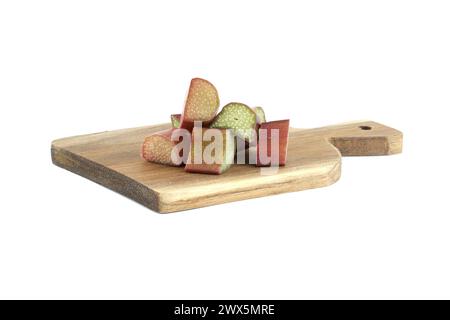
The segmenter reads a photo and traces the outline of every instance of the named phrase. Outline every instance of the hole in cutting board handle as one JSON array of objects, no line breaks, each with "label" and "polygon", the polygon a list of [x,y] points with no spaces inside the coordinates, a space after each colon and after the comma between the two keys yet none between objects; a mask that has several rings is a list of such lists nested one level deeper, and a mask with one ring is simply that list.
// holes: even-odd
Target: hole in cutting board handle
[{"label": "hole in cutting board handle", "polygon": [[372,130],[372,127],[370,126],[359,126],[360,129],[363,130],[367,131],[368,130]]}]

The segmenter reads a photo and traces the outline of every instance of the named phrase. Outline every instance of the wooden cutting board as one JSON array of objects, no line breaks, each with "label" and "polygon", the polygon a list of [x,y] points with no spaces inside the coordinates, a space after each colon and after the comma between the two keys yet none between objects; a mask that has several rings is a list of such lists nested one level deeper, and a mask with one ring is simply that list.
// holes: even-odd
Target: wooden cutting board
[{"label": "wooden cutting board", "polygon": [[341,172],[341,156],[370,156],[395,154],[402,152],[402,132],[374,122],[357,122],[312,129],[290,129],[287,165],[279,169],[278,173],[270,175],[261,175],[260,168],[248,165],[236,165],[220,176],[187,173],[181,168],[165,166],[146,162],[140,158],[140,147],[145,137],[155,132],[168,128],[170,124],[143,127],[98,133],[60,139],[53,142],[51,148],[52,159],[54,164],[89,179],[128,197],[157,212],[168,213],[246,199],[327,186],[337,181]]}]

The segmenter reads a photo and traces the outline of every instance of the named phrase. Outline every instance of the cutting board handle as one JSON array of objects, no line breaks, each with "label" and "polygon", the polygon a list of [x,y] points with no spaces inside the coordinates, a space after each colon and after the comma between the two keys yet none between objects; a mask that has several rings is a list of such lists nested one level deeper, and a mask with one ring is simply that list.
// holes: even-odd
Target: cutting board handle
[{"label": "cutting board handle", "polygon": [[403,136],[402,132],[384,125],[370,121],[364,121],[360,122],[355,122],[319,128],[311,130],[311,133],[322,135],[327,139],[341,152],[342,156],[373,156],[397,154],[402,152]]}]

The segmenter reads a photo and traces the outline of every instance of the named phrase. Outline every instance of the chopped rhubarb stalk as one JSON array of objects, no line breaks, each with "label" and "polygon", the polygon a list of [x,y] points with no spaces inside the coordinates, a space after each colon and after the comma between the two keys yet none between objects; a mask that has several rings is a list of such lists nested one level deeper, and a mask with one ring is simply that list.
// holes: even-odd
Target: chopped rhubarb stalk
[{"label": "chopped rhubarb stalk", "polygon": [[181,118],[181,114],[174,114],[170,116],[172,117],[171,118],[172,128],[180,128]]},{"label": "chopped rhubarb stalk", "polygon": [[191,81],[183,113],[181,119],[181,123],[180,127],[192,131],[195,121],[202,121],[206,127],[212,121],[217,113],[219,106],[219,97],[216,89],[209,81],[199,78],[193,78]]},{"label": "chopped rhubarb stalk", "polygon": [[[172,141],[172,135],[176,129],[168,129],[153,134],[145,139],[141,149],[141,154],[142,158],[150,162],[174,166],[178,166],[183,163],[176,163],[172,157],[172,152],[177,146],[179,142],[177,141]],[[182,150],[179,150],[178,154],[182,160]]]},{"label": "chopped rhubarb stalk", "polygon": [[194,173],[221,174],[228,170],[234,162],[235,146],[234,136],[231,130],[221,129],[194,128],[192,135],[191,148],[189,156],[184,171]]},{"label": "chopped rhubarb stalk", "polygon": [[224,106],[220,113],[214,119],[210,126],[211,128],[232,129],[233,133],[239,138],[248,142],[251,142],[257,139],[256,132],[256,127],[257,123],[256,114],[251,108],[246,105],[241,103],[237,103],[233,102],[228,104]]},{"label": "chopped rhubarb stalk", "polygon": [[265,112],[264,111],[262,107],[254,107],[253,110],[254,111],[256,115],[257,123],[259,125],[265,122],[266,122]]},{"label": "chopped rhubarb stalk", "polygon": [[[286,164],[288,143],[289,125],[289,120],[281,120],[277,121],[267,122],[261,124],[259,131],[259,138],[257,150],[257,166],[267,166],[276,165],[283,166]],[[276,136],[274,130],[278,130],[278,141],[272,141],[272,137]],[[272,143],[278,143],[278,148],[273,149]],[[266,138],[267,136],[267,141],[261,141]]]}]

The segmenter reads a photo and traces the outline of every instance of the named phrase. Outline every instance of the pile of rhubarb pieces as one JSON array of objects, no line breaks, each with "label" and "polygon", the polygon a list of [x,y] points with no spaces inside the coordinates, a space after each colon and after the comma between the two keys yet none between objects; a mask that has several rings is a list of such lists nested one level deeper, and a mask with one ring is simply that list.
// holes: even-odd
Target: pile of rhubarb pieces
[{"label": "pile of rhubarb pieces", "polygon": [[[144,159],[150,162],[173,166],[184,166],[186,172],[210,174],[221,174],[228,170],[232,164],[253,164],[257,166],[282,166],[286,165],[289,127],[289,120],[283,120],[266,122],[265,111],[260,107],[251,108],[242,103],[233,102],[226,105],[217,114],[220,105],[218,91],[209,81],[199,78],[195,78],[191,81],[183,113],[171,115],[172,128],[153,134],[145,139],[140,153]],[[202,154],[210,148],[214,140],[205,138],[211,131],[222,138],[220,148],[215,147],[212,154],[215,159],[202,159]],[[275,149],[273,143],[275,130],[277,140]],[[194,158],[194,154],[201,157]]]}]

